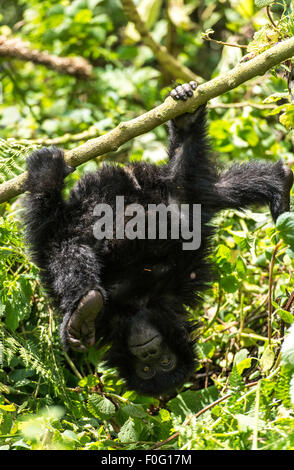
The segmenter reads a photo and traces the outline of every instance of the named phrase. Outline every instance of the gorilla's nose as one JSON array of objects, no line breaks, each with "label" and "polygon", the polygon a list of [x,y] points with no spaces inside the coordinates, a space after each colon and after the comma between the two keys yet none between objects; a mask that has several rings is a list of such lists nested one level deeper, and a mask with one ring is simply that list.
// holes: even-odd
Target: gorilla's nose
[{"label": "gorilla's nose", "polygon": [[161,336],[158,334],[144,344],[130,345],[130,350],[135,357],[136,357],[143,362],[147,363],[154,360],[158,359],[161,355],[162,351],[161,350]]}]

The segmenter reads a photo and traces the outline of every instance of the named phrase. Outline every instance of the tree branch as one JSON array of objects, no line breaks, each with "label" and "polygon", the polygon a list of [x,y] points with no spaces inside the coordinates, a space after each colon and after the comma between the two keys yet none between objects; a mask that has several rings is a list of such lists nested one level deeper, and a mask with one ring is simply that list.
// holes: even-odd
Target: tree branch
[{"label": "tree branch", "polygon": [[19,37],[9,38],[5,36],[0,36],[0,56],[7,57],[11,57],[25,61],[31,61],[37,64],[41,64],[47,67],[58,71],[58,72],[76,76],[83,78],[89,78],[92,73],[92,68],[88,61],[81,57],[61,57],[45,52],[36,49],[32,49],[29,44],[24,42]]},{"label": "tree branch", "polygon": [[[186,112],[192,112],[201,105],[214,98],[235,88],[246,81],[258,75],[263,75],[271,68],[290,58],[294,55],[294,37],[293,37],[275,45],[250,61],[239,64],[231,71],[199,86],[194,92],[193,97],[186,101],[176,101],[169,97],[160,105],[136,118],[126,122],[122,122],[113,130],[99,137],[92,139],[81,145],[71,150],[67,151],[65,157],[68,164],[75,167],[91,159],[109,152],[115,151],[123,144],[137,136],[143,134],[164,123]],[[24,185],[26,178],[26,171],[24,173],[0,185],[0,204],[20,194],[24,191]]]},{"label": "tree branch", "polygon": [[144,23],[139,14],[133,1],[134,0],[121,0],[122,5],[127,16],[134,24],[141,37],[143,43],[150,48],[158,61],[167,72],[175,79],[181,79],[187,81],[193,80],[199,82],[204,80],[195,74],[188,68],[179,62],[176,58],[171,55],[166,47],[156,42]]}]

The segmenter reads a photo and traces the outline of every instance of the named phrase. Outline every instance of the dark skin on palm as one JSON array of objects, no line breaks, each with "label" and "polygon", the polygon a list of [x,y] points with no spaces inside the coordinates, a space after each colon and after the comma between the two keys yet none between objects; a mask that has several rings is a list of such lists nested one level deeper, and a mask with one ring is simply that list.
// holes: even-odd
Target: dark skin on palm
[{"label": "dark skin on palm", "polygon": [[[215,228],[210,222],[218,212],[227,208],[241,209],[252,204],[269,205],[274,221],[282,213],[289,210],[289,195],[293,182],[293,173],[280,162],[274,163],[251,162],[233,165],[220,175],[211,160],[206,139],[206,118],[205,105],[193,112],[179,117],[169,123],[168,163],[161,166],[144,163],[129,164],[126,168],[105,165],[98,172],[84,175],[72,191],[68,201],[64,201],[61,194],[64,178],[71,170],[64,161],[63,152],[55,148],[45,148],[35,152],[28,159],[28,188],[26,220],[28,239],[31,247],[33,260],[41,269],[41,278],[58,311],[62,313],[61,337],[65,346],[82,352],[97,342],[110,345],[107,355],[108,365],[117,368],[129,387],[147,395],[157,395],[174,391],[190,378],[196,365],[192,336],[195,327],[187,308],[194,308],[204,290],[214,277],[208,256],[210,252]],[[126,204],[139,203],[145,207],[149,204],[168,204],[172,200],[179,204],[201,204],[201,245],[196,251],[182,250],[182,239],[173,239],[97,240],[92,233],[95,220],[93,213],[95,205],[102,201],[114,207],[117,195],[124,195]],[[175,88],[170,94],[174,100],[189,100],[197,86],[194,81]]]}]

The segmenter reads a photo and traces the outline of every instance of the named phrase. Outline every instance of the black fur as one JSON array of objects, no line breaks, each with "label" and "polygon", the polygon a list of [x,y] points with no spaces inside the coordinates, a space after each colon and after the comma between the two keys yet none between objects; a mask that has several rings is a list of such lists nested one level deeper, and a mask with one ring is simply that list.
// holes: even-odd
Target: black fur
[{"label": "black fur", "polygon": [[[127,171],[119,166],[104,166],[98,172],[84,175],[72,191],[67,202],[61,196],[64,176],[71,171],[65,163],[62,151],[52,147],[36,151],[28,158],[28,171],[26,207],[26,230],[34,261],[41,269],[40,274],[44,285],[57,308],[64,316],[61,329],[62,339],[66,347],[68,322],[82,297],[91,290],[99,290],[105,303],[96,320],[96,339],[111,345],[108,356],[108,365],[117,367],[129,386],[145,394],[155,395],[174,389],[185,381],[193,371],[194,363],[193,343],[189,336],[194,325],[188,319],[187,307],[195,307],[201,293],[212,278],[212,271],[208,258],[214,230],[211,221],[217,212],[226,208],[242,208],[251,204],[269,204],[274,220],[282,212],[288,210],[291,173],[280,163],[265,163],[253,162],[235,165],[219,176],[211,163],[206,138],[206,111],[202,106],[193,114],[187,115],[169,123],[169,162],[163,166],[142,163],[130,164]],[[169,204],[170,200],[190,204],[197,203],[202,205],[201,246],[197,251],[182,251],[182,240],[127,240],[99,241],[93,237],[93,225],[97,219],[93,214],[94,205],[103,202],[114,205],[116,195],[124,195],[126,205],[135,202],[146,207],[148,203],[162,203]],[[131,325],[143,319],[158,329],[168,347],[177,355],[177,368],[170,373],[163,374],[150,381],[141,381],[134,372],[133,357],[128,347]]]}]

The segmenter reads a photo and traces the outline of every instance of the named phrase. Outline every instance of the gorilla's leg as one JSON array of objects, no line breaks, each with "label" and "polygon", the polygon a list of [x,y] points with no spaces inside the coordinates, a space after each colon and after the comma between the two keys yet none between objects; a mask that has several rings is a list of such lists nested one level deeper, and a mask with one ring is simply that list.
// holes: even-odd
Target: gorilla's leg
[{"label": "gorilla's leg", "polygon": [[279,215],[286,211],[290,211],[290,191],[293,184],[293,172],[280,161],[276,163],[270,163],[252,162],[232,165],[225,173],[221,174],[218,182],[216,186],[219,208],[238,208],[245,207],[251,204],[268,204],[270,208],[272,216],[275,221]]},{"label": "gorilla's leg", "polygon": [[[227,208],[243,208],[251,204],[268,204],[274,220],[282,213],[289,210],[290,200],[290,190],[293,184],[293,172],[280,161],[276,163],[270,163],[252,162],[233,165],[218,178],[210,161],[207,150],[206,133],[206,115],[204,106],[200,106],[194,113],[187,113],[177,118],[169,123],[169,132],[170,136],[169,155],[170,159],[168,176],[178,188],[182,187],[192,195],[193,199],[205,204],[206,208],[216,211]],[[195,82],[188,83],[177,87],[170,93],[173,98],[185,100],[191,96],[196,86]]]}]

